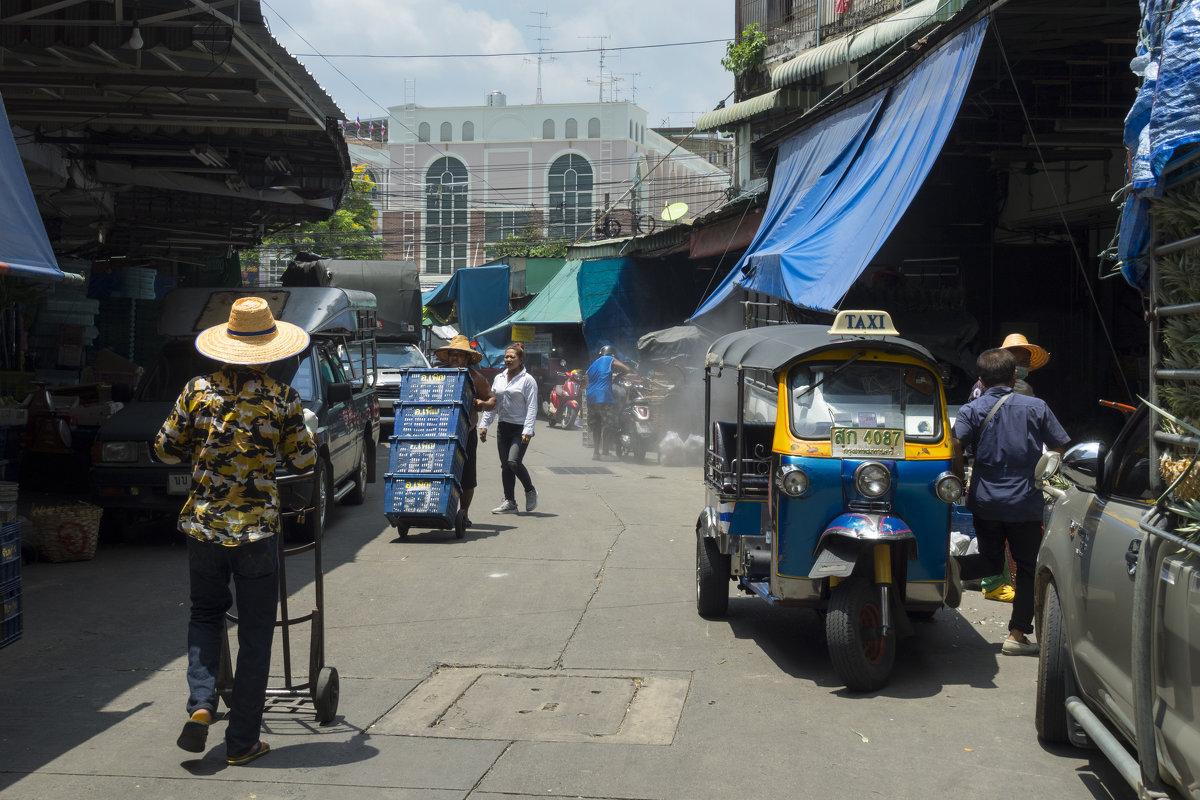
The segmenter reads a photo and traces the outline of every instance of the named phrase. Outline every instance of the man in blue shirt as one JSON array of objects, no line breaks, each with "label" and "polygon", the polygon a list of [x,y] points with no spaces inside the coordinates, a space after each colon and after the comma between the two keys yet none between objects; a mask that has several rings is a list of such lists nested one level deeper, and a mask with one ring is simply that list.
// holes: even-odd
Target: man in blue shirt
[{"label": "man in blue shirt", "polygon": [[958,606],[961,580],[993,575],[1003,570],[1006,542],[1017,568],[1013,606],[1009,624],[1009,634],[1000,651],[1007,655],[1036,655],[1039,647],[1026,636],[1032,632],[1034,570],[1042,533],[1043,493],[1034,480],[1035,467],[1045,449],[1062,452],[1070,438],[1044,401],[1012,391],[1017,378],[1017,361],[1009,350],[993,349],[982,352],[976,363],[985,392],[959,410],[953,428],[954,470],[962,476],[964,445],[974,445],[975,457],[966,505],[973,514],[979,553],[949,559],[950,587],[946,601],[952,606]]},{"label": "man in blue shirt", "polygon": [[593,459],[600,460],[602,452],[607,454],[611,449],[615,450],[615,430],[617,419],[615,399],[613,391],[613,378],[629,371],[628,367],[613,356],[613,347],[606,345],[600,349],[598,357],[588,368],[586,397],[588,418],[593,440]]}]

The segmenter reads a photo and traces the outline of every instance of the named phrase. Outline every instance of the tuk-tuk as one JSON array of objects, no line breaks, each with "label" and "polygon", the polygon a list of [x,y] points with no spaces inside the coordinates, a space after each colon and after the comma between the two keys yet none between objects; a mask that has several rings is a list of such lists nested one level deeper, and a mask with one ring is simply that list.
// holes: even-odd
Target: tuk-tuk
[{"label": "tuk-tuk", "polygon": [[716,339],[707,352],[705,366],[706,507],[698,519],[696,560],[697,610],[702,617],[720,617],[727,611],[730,580],[743,591],[778,605],[813,608],[824,614],[830,659],[841,680],[852,690],[873,691],[887,682],[894,663],[898,636],[911,635],[910,617],[927,618],[942,606],[946,595],[951,507],[963,494],[962,480],[951,471],[951,438],[942,380],[934,357],[922,345],[900,338],[886,311],[841,311],[830,329],[820,325],[782,325],[738,331]]}]

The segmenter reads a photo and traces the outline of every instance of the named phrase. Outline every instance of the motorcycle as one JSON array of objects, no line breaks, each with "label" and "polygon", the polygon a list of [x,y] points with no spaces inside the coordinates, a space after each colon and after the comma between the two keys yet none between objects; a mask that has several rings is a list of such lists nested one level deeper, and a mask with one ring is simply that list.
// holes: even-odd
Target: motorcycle
[{"label": "motorcycle", "polygon": [[570,370],[564,377],[563,383],[554,387],[550,394],[549,399],[543,402],[542,409],[550,427],[558,425],[565,429],[570,429],[575,423],[580,411],[581,391],[583,373],[579,370]]},{"label": "motorcycle", "polygon": [[627,373],[617,381],[618,390],[613,393],[619,398],[617,448],[619,456],[630,455],[636,463],[642,461],[655,436],[650,404],[645,396],[642,379],[635,375]]}]

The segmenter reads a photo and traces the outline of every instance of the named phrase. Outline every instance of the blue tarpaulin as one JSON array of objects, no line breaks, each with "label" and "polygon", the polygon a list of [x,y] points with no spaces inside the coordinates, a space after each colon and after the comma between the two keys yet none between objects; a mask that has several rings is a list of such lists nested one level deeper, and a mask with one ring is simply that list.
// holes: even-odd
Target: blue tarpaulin
[{"label": "blue tarpaulin", "polygon": [[62,281],[64,276],[58,265],[41,219],[3,104],[0,97],[0,275],[15,275],[42,280]]},{"label": "blue tarpaulin", "polygon": [[894,86],[829,117],[782,145],[763,222],[745,254],[726,279],[696,310],[693,320],[715,309],[738,288],[764,293],[801,307],[822,310],[832,309],[870,262],[902,216],[930,170],[955,119],[974,67],[988,21],[983,19],[945,43]]},{"label": "blue tarpaulin", "polygon": [[[423,295],[423,303],[444,322],[456,316],[456,325],[460,332],[474,339],[481,332],[490,328],[509,314],[509,295],[510,267],[505,264],[460,269],[442,286]],[[482,364],[487,367],[502,367],[504,341],[495,342],[487,337],[476,340],[483,357]]]},{"label": "blue tarpaulin", "polygon": [[1133,71],[1142,78],[1138,93],[1125,121],[1124,141],[1130,153],[1132,191],[1123,208],[1118,241],[1118,258],[1123,275],[1131,285],[1146,291],[1150,237],[1149,201],[1162,195],[1166,170],[1177,152],[1200,140],[1200,4],[1175,0],[1141,0],[1142,18],[1136,55],[1131,64]]}]

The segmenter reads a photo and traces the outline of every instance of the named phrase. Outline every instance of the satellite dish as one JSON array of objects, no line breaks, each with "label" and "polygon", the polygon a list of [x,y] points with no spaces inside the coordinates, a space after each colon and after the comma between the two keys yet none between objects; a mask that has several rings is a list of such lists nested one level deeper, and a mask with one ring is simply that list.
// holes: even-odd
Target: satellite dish
[{"label": "satellite dish", "polygon": [[673,222],[678,220],[684,216],[688,210],[688,205],[683,202],[676,202],[666,206],[662,212],[661,216],[664,221]]}]

